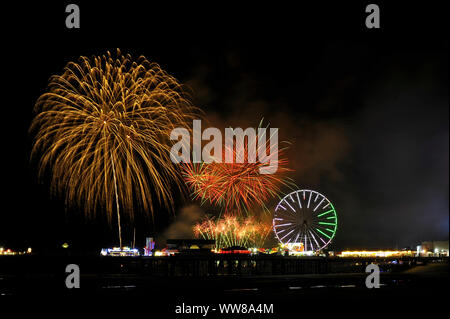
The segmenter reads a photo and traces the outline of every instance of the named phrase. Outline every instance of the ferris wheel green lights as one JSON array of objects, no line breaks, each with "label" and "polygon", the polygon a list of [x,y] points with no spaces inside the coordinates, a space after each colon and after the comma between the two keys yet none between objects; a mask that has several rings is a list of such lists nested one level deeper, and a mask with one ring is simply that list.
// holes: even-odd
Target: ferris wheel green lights
[{"label": "ferris wheel green lights", "polygon": [[298,190],[287,195],[276,205],[273,221],[273,226],[274,232],[278,240],[283,244],[287,244],[300,245],[304,251],[318,251],[323,249],[329,245],[334,237],[337,230],[337,216],[336,211],[333,205],[324,195],[312,190]]}]

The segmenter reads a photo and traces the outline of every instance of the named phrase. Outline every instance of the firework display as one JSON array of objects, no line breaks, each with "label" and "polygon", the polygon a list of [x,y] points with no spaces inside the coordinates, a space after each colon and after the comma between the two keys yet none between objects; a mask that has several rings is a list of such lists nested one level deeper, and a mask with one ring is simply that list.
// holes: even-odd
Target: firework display
[{"label": "firework display", "polygon": [[194,226],[194,234],[197,238],[201,237],[205,239],[215,240],[215,249],[218,250],[228,247],[237,246],[248,248],[262,248],[272,229],[271,225],[258,220],[254,217],[247,217],[243,218],[227,215],[220,218],[206,217],[199,223]]},{"label": "firework display", "polygon": [[[273,154],[276,152],[277,171],[273,174],[260,174],[261,169],[269,164],[256,161],[253,163],[248,160],[248,144],[246,142],[243,163],[228,163],[224,162],[200,163],[189,163],[183,164],[182,169],[185,181],[191,191],[192,196],[194,200],[200,200],[202,204],[206,202],[219,208],[228,214],[232,213],[237,215],[248,214],[252,208],[261,208],[265,211],[268,211],[266,204],[272,199],[278,196],[283,186],[292,187],[293,183],[285,174],[291,170],[287,167],[288,162],[285,156],[285,149],[276,149],[272,148],[269,153]],[[258,148],[268,148],[272,146],[261,143]],[[232,148],[233,158],[236,158],[236,149]]]},{"label": "firework display", "polygon": [[278,240],[283,244],[298,244],[302,246],[304,251],[318,251],[328,246],[334,237],[337,229],[337,216],[336,211],[332,203],[323,195],[315,191],[309,190],[298,190],[287,195],[282,199],[276,207],[273,222],[273,229]]},{"label": "firework display", "polygon": [[135,61],[128,55],[122,55],[119,50],[114,58],[111,54],[89,58],[81,57],[78,62],[69,62],[61,75],[55,75],[50,78],[47,92],[40,96],[35,107],[36,115],[29,130],[35,135],[32,158],[39,156],[39,177],[49,176],[53,193],[64,195],[67,205],[81,205],[89,216],[101,209],[110,221],[116,211],[120,230],[120,210],[132,220],[134,204],[144,210],[152,213],[155,202],[169,209],[173,208],[173,191],[170,186],[181,189],[182,183],[177,167],[170,161],[170,131],[177,127],[189,128],[196,110],[181,84],[157,65],[141,57]]}]

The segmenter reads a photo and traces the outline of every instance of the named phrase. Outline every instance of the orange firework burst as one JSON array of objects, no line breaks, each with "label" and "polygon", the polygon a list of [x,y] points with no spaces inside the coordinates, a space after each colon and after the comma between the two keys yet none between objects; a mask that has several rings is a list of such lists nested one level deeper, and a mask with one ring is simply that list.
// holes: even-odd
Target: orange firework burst
[{"label": "orange firework burst", "polygon": [[[272,174],[261,174],[261,168],[267,167],[268,163],[256,162],[250,162],[248,159],[248,144],[246,141],[243,163],[220,163],[214,162],[209,164],[205,163],[196,164],[192,163],[183,164],[182,170],[185,181],[192,193],[193,199],[200,200],[202,204],[206,202],[222,208],[225,212],[238,214],[247,213],[253,208],[258,207],[267,212],[266,203],[280,193],[282,186],[293,187],[293,181],[285,175],[292,170],[287,167],[288,162],[285,156],[285,149],[271,149],[269,153],[273,155],[276,151],[276,164],[278,168],[276,172]],[[268,143],[257,146],[268,149],[270,147]],[[233,158],[236,158],[236,149],[232,148]]]},{"label": "orange firework burst", "polygon": [[200,237],[215,241],[215,249],[217,250],[233,246],[239,246],[249,248],[259,248],[263,247],[264,243],[272,229],[272,224],[258,221],[255,217],[251,216],[243,218],[229,215],[225,215],[224,217],[215,219],[211,217],[206,217],[199,223],[194,226],[194,234],[197,238]]},{"label": "orange firework burst", "polygon": [[128,55],[124,56],[118,51],[115,59],[109,54],[91,58],[81,57],[78,63],[69,62],[61,75],[55,75],[50,78],[48,89],[37,101],[35,109],[37,113],[29,130],[36,134],[32,155],[40,154],[39,174],[42,178],[49,171],[53,191],[63,195],[68,205],[77,204],[83,207],[88,215],[101,207],[110,221],[115,210],[117,215],[120,235],[120,209],[132,220],[134,203],[153,214],[153,205],[155,201],[169,209],[173,207],[173,195],[169,185],[183,186],[177,167],[170,161],[170,132],[177,127],[188,128],[197,110],[191,103],[182,85],[157,65],[141,57],[135,61]]}]

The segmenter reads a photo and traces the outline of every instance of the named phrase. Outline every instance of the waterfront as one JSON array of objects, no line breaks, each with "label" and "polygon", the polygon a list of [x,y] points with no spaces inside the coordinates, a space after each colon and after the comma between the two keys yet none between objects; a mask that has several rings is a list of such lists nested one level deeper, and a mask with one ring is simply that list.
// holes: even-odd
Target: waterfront
[{"label": "waterfront", "polygon": [[[318,311],[323,314],[330,313],[346,313],[354,315],[372,313],[383,313],[388,310],[392,314],[413,314],[417,306],[433,309],[445,307],[446,301],[446,291],[448,287],[448,260],[431,259],[427,262],[420,261],[420,265],[411,265],[389,269],[380,274],[381,287],[377,289],[369,289],[364,285],[367,274],[355,268],[350,272],[331,272],[323,273],[247,275],[229,274],[205,276],[159,274],[155,275],[138,269],[135,264],[146,264],[150,258],[99,258],[50,257],[28,258],[26,263],[24,257],[38,257],[36,256],[18,256],[15,262],[11,257],[0,259],[0,296],[19,301],[27,300],[38,304],[43,300],[65,305],[74,303],[84,306],[73,310],[84,313],[88,309],[114,317],[118,315],[117,311],[124,311],[127,315],[140,314],[141,309],[146,309],[149,315],[164,314],[164,318],[196,318],[187,314],[176,315],[175,308],[182,303],[189,305],[204,305],[214,308],[221,304],[236,304],[273,305],[273,315],[253,314],[250,318],[285,318],[298,312],[304,315]],[[65,278],[64,265],[70,260],[80,262],[81,275],[80,282],[80,289],[66,289],[64,282]],[[229,315],[221,315],[211,312],[207,318],[233,318]],[[339,270],[334,266],[328,270]],[[159,261],[169,259],[159,258]]]},{"label": "waterfront", "polygon": [[[281,291],[286,295],[325,290],[332,292],[336,290],[367,290],[364,279],[367,275],[364,271],[367,264],[374,262],[378,264],[381,270],[382,291],[418,286],[429,283],[433,285],[448,281],[448,258],[377,258],[325,258],[270,256],[185,256],[181,255],[169,257],[143,257],[137,258],[113,257],[47,256],[9,256],[0,258],[0,291],[1,295],[43,294],[108,294],[125,293],[132,295],[152,294],[156,291],[162,295],[168,286],[176,288],[166,291],[171,295],[175,292],[203,291],[207,292],[212,290],[225,296],[232,296],[239,291],[251,295],[269,295]],[[79,265],[81,274],[81,289],[68,290],[65,286],[65,266],[72,263]]]}]

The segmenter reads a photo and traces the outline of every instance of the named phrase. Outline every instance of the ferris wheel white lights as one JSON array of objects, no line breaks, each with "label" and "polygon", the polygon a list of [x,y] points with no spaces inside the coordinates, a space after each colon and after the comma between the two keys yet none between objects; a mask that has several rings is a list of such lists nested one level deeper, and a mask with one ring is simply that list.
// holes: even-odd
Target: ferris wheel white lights
[{"label": "ferris wheel white lights", "polygon": [[336,211],[333,205],[324,195],[312,190],[298,190],[287,195],[276,205],[273,221],[273,226],[274,232],[278,240],[283,244],[298,244],[305,251],[318,251],[323,249],[328,246],[334,237],[337,229],[337,216]]}]

